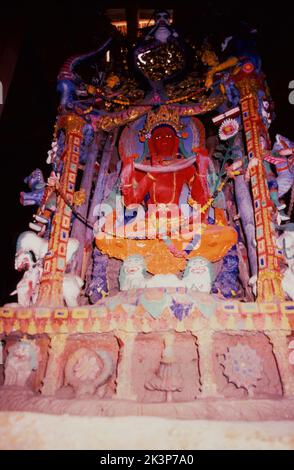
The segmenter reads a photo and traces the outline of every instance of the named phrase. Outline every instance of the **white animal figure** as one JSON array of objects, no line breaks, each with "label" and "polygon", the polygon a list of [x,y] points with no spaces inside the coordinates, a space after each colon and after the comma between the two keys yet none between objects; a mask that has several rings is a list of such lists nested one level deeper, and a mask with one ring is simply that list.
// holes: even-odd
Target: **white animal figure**
[{"label": "white animal figure", "polygon": [[84,281],[78,276],[74,274],[71,274],[67,273],[69,274],[64,274],[63,283],[63,297],[65,302],[68,307],[74,307],[79,305],[78,298],[82,287],[84,283]]},{"label": "white animal figure", "polygon": [[125,290],[137,288],[171,287],[180,287],[183,285],[182,280],[173,274],[159,274],[152,276],[147,276],[145,261],[142,255],[133,255],[126,258],[122,265],[120,272],[119,280],[120,284],[120,290]]},{"label": "white animal figure", "polygon": [[157,274],[153,276],[147,276],[146,266],[143,256],[139,255],[134,255],[127,257],[122,265],[119,278],[120,286],[120,291],[137,288],[173,287],[183,287],[201,292],[209,293],[212,287],[212,283],[214,279],[214,274],[212,264],[207,259],[200,257],[196,257],[189,260],[182,279],[180,279],[174,274]]},{"label": "white animal figure", "polygon": [[192,289],[197,291],[206,293],[210,293],[212,285],[214,278],[212,263],[206,259],[201,257],[196,257],[190,259],[185,270],[182,281],[186,288]]},{"label": "white animal figure", "polygon": [[25,270],[24,274],[22,278],[18,283],[15,290],[10,295],[18,294],[18,305],[25,307],[29,306],[35,303],[37,299],[39,287],[39,283],[40,277],[42,273],[42,268],[39,262],[35,263],[33,260],[32,254],[30,252],[26,253],[19,253],[15,258],[15,269],[19,271]]},{"label": "white animal figure", "polygon": [[[40,237],[35,233],[31,231],[27,231],[20,234],[17,240],[16,249],[16,256],[22,252],[27,252],[32,251],[37,259],[43,259],[48,251],[48,240],[44,239]],[[72,238],[70,238],[67,245],[66,264],[68,264],[72,261],[73,257],[77,251],[79,246],[79,240]]]},{"label": "white animal figure", "polygon": [[136,288],[142,288],[146,287],[147,276],[146,275],[146,267],[144,258],[140,255],[131,255],[125,259],[121,267],[119,277],[120,290],[123,291]]},{"label": "white animal figure", "polygon": [[[43,260],[48,250],[48,241],[39,237],[33,232],[28,231],[23,233],[18,237],[17,244],[17,252],[15,258],[15,269],[25,272],[15,291],[10,295],[18,294],[18,305],[25,307],[36,304],[38,296],[40,279],[43,271]],[[73,307],[78,305],[78,298],[84,281],[78,276],[70,273],[65,273],[63,280],[63,296],[65,303],[68,307]],[[70,238],[67,246],[66,263],[69,264],[72,260],[79,247],[79,240]],[[32,252],[38,261],[33,261]]]}]

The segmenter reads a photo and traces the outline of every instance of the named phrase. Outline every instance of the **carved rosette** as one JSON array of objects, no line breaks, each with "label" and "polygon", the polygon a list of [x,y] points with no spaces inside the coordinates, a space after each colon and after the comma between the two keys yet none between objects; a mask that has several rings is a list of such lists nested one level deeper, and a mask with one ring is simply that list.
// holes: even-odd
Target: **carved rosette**
[{"label": "carved rosette", "polygon": [[248,346],[238,343],[237,345],[229,348],[225,354],[221,364],[224,368],[223,374],[231,383],[235,384],[237,388],[244,388],[248,391],[249,395],[252,395],[253,390],[257,385],[258,381],[262,378],[262,370],[263,372],[262,360],[258,355],[255,350]]}]

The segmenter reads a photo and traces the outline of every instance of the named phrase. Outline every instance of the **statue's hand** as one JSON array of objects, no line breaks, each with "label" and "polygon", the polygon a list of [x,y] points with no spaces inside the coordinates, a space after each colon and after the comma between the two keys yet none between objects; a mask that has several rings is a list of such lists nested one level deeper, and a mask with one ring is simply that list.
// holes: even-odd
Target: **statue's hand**
[{"label": "statue's hand", "polygon": [[132,156],[130,157],[128,157],[123,160],[123,167],[121,175],[121,180],[122,186],[129,184],[130,184],[133,178],[134,174],[134,157]]}]

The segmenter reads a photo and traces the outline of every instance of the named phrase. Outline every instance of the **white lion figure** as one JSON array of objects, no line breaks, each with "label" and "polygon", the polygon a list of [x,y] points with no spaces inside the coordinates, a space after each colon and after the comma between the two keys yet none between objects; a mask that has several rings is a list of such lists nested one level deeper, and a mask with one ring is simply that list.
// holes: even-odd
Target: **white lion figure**
[{"label": "white lion figure", "polygon": [[214,277],[213,267],[212,263],[205,258],[199,256],[190,259],[185,270],[182,281],[186,288],[195,290],[201,292],[210,293]]},{"label": "white lion figure", "polygon": [[25,340],[21,340],[9,348],[8,352],[8,356],[5,363],[5,377],[4,386],[17,386],[22,387],[26,386],[29,377],[32,371],[37,369],[39,361],[40,350],[38,346],[32,341]]},{"label": "white lion figure", "polygon": [[119,276],[120,290],[124,291],[125,290],[137,288],[144,288],[167,287],[182,287],[182,280],[173,274],[157,274],[153,276],[147,276],[145,261],[142,255],[131,255],[125,259],[122,265]]},{"label": "white lion figure", "polygon": [[146,267],[144,258],[140,255],[131,255],[125,259],[121,267],[119,277],[120,290],[123,291],[136,288],[142,288],[146,287],[147,278],[146,273]]},{"label": "white lion figure", "polygon": [[211,262],[204,258],[200,257],[196,257],[189,260],[182,279],[180,279],[174,274],[157,274],[153,276],[148,276],[144,259],[142,255],[134,255],[127,257],[122,265],[119,278],[120,288],[121,291],[137,288],[176,287],[176,288],[183,287],[201,292],[209,293],[211,291],[214,275],[213,266]]}]

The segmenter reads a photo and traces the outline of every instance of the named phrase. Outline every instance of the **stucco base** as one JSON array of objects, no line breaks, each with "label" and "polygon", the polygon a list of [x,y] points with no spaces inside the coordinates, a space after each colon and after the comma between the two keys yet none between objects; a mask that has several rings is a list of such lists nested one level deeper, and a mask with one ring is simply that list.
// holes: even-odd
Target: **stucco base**
[{"label": "stucco base", "polygon": [[80,450],[84,449],[95,450],[132,449],[160,450],[167,449],[174,450],[225,449],[229,450],[238,449],[259,449],[294,450],[294,422],[285,421],[273,422],[242,422],[192,421],[147,417],[120,417],[108,418],[100,417],[56,416],[43,414],[22,412],[0,412],[0,449],[33,449],[46,450],[61,449]]}]

